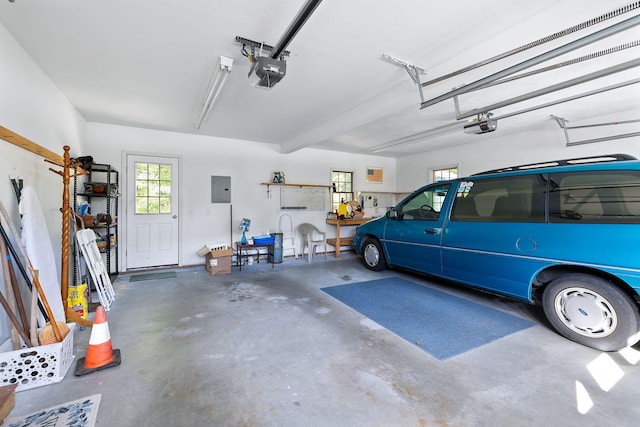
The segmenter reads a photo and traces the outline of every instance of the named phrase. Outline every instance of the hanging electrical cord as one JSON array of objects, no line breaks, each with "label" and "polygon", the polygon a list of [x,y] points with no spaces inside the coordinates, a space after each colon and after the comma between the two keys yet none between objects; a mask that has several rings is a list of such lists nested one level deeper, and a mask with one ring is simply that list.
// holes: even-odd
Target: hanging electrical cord
[{"label": "hanging electrical cord", "polygon": [[471,65],[437,78],[421,83],[422,87],[424,87],[447,79],[497,61],[551,41],[600,23],[640,8],[640,1],[637,1],[581,23],[519,47]]},{"label": "hanging electrical cord", "polygon": [[255,49],[252,45],[251,49],[251,53],[248,52],[246,48],[246,44],[243,43],[242,46],[241,53],[243,56],[247,58],[250,63],[253,63],[255,59]]}]

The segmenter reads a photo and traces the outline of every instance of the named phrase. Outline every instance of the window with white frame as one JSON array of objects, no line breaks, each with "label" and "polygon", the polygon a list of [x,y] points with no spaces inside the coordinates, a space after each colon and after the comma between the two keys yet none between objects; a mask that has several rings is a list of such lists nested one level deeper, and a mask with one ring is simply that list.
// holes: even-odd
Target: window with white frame
[{"label": "window with white frame", "polygon": [[[432,171],[431,182],[437,182],[449,180],[454,179],[458,177],[458,167],[448,167],[450,168],[434,169]],[[445,198],[439,198],[433,201],[436,205],[432,206],[439,212],[442,207],[441,205]]]},{"label": "window with white frame", "polygon": [[432,182],[436,182],[454,179],[458,177],[458,167],[450,167],[452,168],[436,169],[432,169]]},{"label": "window with white frame", "polygon": [[332,173],[331,185],[332,183],[332,202],[331,211],[335,213],[341,201],[346,202],[354,199],[353,184],[353,172],[333,170]]}]

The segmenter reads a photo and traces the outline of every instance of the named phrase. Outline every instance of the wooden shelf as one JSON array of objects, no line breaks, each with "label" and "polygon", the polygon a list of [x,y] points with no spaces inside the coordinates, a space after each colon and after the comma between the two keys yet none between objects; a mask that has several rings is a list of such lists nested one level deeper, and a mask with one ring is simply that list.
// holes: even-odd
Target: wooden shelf
[{"label": "wooden shelf", "polygon": [[362,217],[364,218],[350,219],[326,219],[325,221],[326,223],[331,225],[350,226],[355,226],[363,224],[371,220],[373,218],[367,217]]},{"label": "wooden shelf", "polygon": [[377,194],[395,194],[393,195],[402,194],[409,194],[416,190],[406,191],[376,191],[360,190],[356,192],[358,193]]},{"label": "wooden shelf", "polygon": [[341,237],[341,226],[355,226],[363,224],[371,220],[372,218],[368,218],[348,219],[326,219],[326,223],[332,225],[336,225],[336,238],[330,238],[326,239],[327,243],[335,247],[335,254],[336,258],[340,258],[341,246],[351,246],[353,243],[353,237]]},{"label": "wooden shelf", "polygon": [[[350,237],[342,237],[340,240],[340,246],[351,246],[354,240]],[[333,246],[337,246],[337,239],[335,238],[329,238],[325,240],[327,241],[327,243]]]}]

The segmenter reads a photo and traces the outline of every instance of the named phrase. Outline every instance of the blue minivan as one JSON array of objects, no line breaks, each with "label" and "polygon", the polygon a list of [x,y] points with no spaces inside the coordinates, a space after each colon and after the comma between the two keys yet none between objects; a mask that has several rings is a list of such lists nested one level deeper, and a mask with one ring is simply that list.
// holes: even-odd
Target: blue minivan
[{"label": "blue minivan", "polygon": [[636,252],[640,247],[640,162],[628,155],[617,154],[511,167],[477,174],[464,178],[430,184],[412,193],[382,217],[374,219],[358,227],[353,240],[354,249],[361,255],[367,268],[377,271],[389,267],[400,268],[448,279],[494,293],[541,305],[549,321],[560,334],[581,344],[604,351],[618,350],[640,341],[640,251]]}]

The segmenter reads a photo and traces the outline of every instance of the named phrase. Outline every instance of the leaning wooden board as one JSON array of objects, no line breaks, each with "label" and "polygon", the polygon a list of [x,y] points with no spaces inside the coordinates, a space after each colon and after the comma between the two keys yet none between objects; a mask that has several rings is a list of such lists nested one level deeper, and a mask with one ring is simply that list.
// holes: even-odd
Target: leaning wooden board
[{"label": "leaning wooden board", "polygon": [[13,384],[0,387],[0,422],[1,424],[14,407],[15,403],[15,391],[18,385],[19,384]]}]

